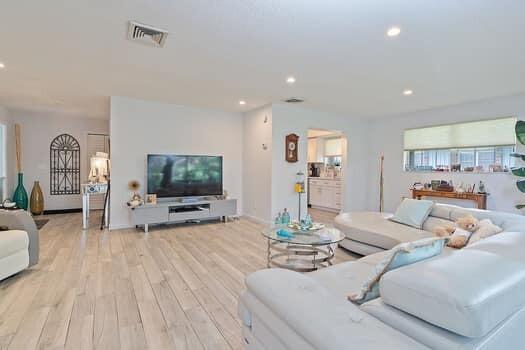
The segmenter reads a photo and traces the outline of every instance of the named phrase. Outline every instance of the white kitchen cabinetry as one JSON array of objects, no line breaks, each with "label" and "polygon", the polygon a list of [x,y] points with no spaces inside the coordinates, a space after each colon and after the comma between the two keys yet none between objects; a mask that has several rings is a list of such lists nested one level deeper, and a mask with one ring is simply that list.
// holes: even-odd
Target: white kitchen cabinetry
[{"label": "white kitchen cabinetry", "polygon": [[308,157],[308,162],[320,162],[320,163],[324,162],[324,151],[325,147],[324,146],[325,140],[322,138],[317,137],[319,138],[309,138],[308,141],[308,152],[307,159]]},{"label": "white kitchen cabinetry", "polygon": [[309,203],[312,207],[327,208],[325,209],[340,210],[341,208],[341,181],[338,179],[319,179],[309,178]]}]

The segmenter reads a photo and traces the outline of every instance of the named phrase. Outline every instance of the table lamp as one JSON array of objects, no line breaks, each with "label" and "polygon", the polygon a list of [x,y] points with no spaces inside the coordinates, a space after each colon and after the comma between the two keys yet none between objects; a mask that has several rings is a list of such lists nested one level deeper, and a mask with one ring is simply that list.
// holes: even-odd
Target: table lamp
[{"label": "table lamp", "polygon": [[109,154],[102,152],[96,152],[95,156],[90,158],[90,167],[89,180],[92,182],[101,183],[105,183],[108,181],[109,169]]}]

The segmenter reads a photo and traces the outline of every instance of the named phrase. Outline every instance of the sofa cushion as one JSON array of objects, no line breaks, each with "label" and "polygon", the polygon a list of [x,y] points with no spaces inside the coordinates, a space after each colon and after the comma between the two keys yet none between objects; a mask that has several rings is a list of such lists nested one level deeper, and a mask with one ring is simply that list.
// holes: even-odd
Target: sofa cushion
[{"label": "sofa cushion", "polygon": [[435,203],[430,213],[430,217],[434,217],[454,221],[461,217],[471,214],[479,220],[489,219],[496,225],[500,227],[505,231],[523,231],[525,226],[525,217],[521,215],[494,211],[471,208],[465,208],[454,205]]},{"label": "sofa cushion", "polygon": [[339,297],[346,299],[349,292],[359,292],[364,282],[374,271],[375,267],[372,265],[364,263],[359,260],[338,264],[312,272],[308,273],[308,276],[316,280],[326,287],[332,292]]},{"label": "sofa cushion", "polygon": [[429,216],[425,221],[423,225],[423,230],[430,232],[434,232],[435,228],[441,226],[441,227],[446,226],[456,226],[454,222],[449,220],[437,217],[431,216]]},{"label": "sofa cushion", "polygon": [[471,338],[462,336],[451,332],[431,324],[384,303],[380,297],[361,305],[361,310],[365,311],[388,325],[409,336],[432,349],[440,349],[447,350],[451,349],[472,350],[501,349],[521,349],[525,343],[525,336],[524,332],[520,331],[525,321],[525,307],[521,309],[499,324],[490,332],[485,337]]},{"label": "sofa cushion", "polygon": [[405,198],[398,207],[394,215],[389,219],[395,222],[421,229],[425,220],[426,220],[432,209],[434,202],[427,200],[420,200]]},{"label": "sofa cushion", "polygon": [[405,225],[400,224],[387,220],[393,214],[374,212],[352,212],[339,214],[335,219],[335,226],[343,232],[346,237],[354,241],[361,242],[384,249],[390,249],[400,243],[413,241],[427,237],[433,237],[432,233]]},{"label": "sofa cushion", "polygon": [[[362,349],[426,349],[426,347],[379,321],[344,299],[336,297],[330,290],[308,275],[282,269],[264,269],[250,274],[246,279],[247,293],[251,294],[266,308],[272,312],[278,319],[283,321],[291,331],[304,337],[305,341],[315,349],[332,350],[346,349],[351,344],[351,348]],[[272,326],[272,330],[278,337],[280,331],[269,322],[268,326]],[[287,344],[289,349],[301,349],[301,347],[293,347]],[[242,300],[247,307],[246,300]]]},{"label": "sofa cushion", "polygon": [[359,304],[379,297],[379,279],[388,271],[420,261],[440,254],[443,248],[446,238],[432,237],[412,242],[402,243],[390,250],[388,255],[374,267],[373,273],[370,274],[363,283],[359,292],[350,291],[348,299]]},{"label": "sofa cushion", "polygon": [[463,249],[445,257],[428,260],[391,271],[384,275],[380,283],[380,292],[384,302],[433,324],[467,337],[477,337],[484,336],[499,323],[525,305],[525,262],[509,259],[503,256],[484,251],[472,249]]},{"label": "sofa cushion", "polygon": [[474,233],[470,237],[468,244],[469,245],[473,244],[483,239],[490,237],[503,231],[499,226],[493,224],[490,219],[484,219],[479,222],[478,227]]},{"label": "sofa cushion", "polygon": [[469,208],[453,207],[450,213],[450,219],[454,221],[464,216],[471,215],[475,217],[479,220],[490,219],[492,223],[500,227],[505,231],[523,231],[525,226],[525,217],[521,215],[514,214],[487,210]]},{"label": "sofa cushion", "polygon": [[457,206],[451,205],[438,203],[434,203],[434,205],[430,213],[430,216],[438,218],[447,220],[451,220],[451,211],[455,208],[460,208]]},{"label": "sofa cushion", "polygon": [[0,258],[2,258],[13,254],[21,250],[28,250],[29,241],[27,233],[25,231],[17,230],[9,230],[7,231],[0,231]]},{"label": "sofa cushion", "polygon": [[504,256],[509,259],[514,259],[525,263],[525,232],[503,232],[501,233],[471,244],[464,248],[466,250],[475,250],[484,251]]}]

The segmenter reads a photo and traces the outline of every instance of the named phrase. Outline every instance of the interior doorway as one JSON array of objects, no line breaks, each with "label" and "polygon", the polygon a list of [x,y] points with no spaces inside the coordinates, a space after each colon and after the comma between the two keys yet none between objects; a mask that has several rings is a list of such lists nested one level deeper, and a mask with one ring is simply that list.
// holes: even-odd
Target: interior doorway
[{"label": "interior doorway", "polygon": [[310,128],[307,133],[308,138],[307,165],[307,194],[308,212],[314,221],[328,223],[332,223],[336,215],[340,212],[343,207],[344,196],[343,196],[345,165],[347,154],[347,141],[345,136],[341,131],[315,128]]}]

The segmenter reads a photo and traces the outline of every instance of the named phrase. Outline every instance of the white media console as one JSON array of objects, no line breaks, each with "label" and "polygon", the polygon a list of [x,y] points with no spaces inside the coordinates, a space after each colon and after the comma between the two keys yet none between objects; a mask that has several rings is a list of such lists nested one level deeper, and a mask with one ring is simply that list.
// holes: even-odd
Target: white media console
[{"label": "white media console", "polygon": [[136,226],[143,226],[146,234],[150,224],[172,223],[202,220],[219,219],[226,221],[229,216],[237,215],[237,199],[214,199],[204,198],[190,201],[181,199],[156,203],[158,204],[147,204],[131,208],[131,213],[133,221]]}]

